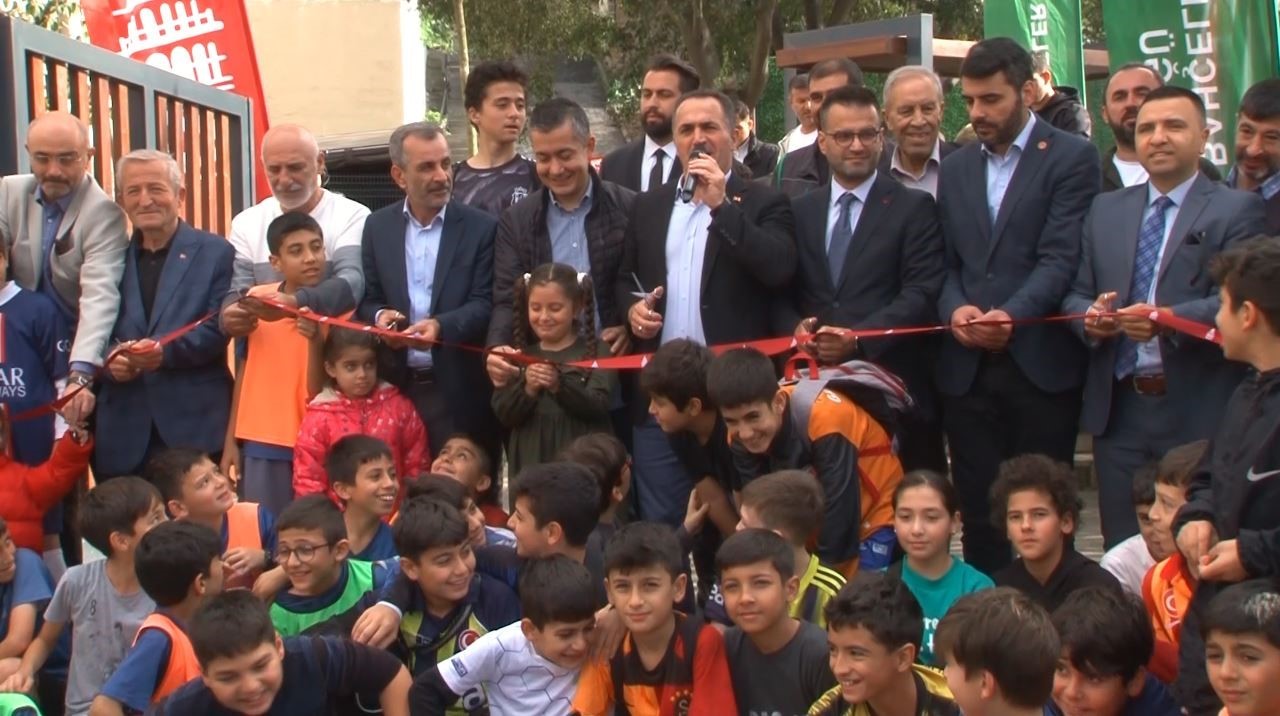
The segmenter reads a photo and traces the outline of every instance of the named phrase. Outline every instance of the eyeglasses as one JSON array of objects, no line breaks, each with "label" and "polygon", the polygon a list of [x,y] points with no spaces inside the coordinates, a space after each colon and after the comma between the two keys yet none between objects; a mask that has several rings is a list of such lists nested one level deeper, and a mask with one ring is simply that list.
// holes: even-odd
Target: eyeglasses
[{"label": "eyeglasses", "polygon": [[77,165],[84,159],[83,153],[71,152],[54,155],[42,153],[35,153],[30,156],[31,164],[38,166],[47,166],[55,161],[60,167],[67,168],[71,168]]},{"label": "eyeglasses", "polygon": [[843,148],[850,146],[855,138],[863,145],[867,146],[879,140],[881,135],[881,129],[866,129],[858,131],[844,130],[827,134],[838,146]]},{"label": "eyeglasses", "polygon": [[291,556],[296,556],[300,564],[306,564],[311,562],[314,558],[317,550],[333,547],[333,543],[326,543],[318,545],[303,544],[291,549],[284,547],[278,547],[275,553],[275,563],[279,565],[286,564]]}]

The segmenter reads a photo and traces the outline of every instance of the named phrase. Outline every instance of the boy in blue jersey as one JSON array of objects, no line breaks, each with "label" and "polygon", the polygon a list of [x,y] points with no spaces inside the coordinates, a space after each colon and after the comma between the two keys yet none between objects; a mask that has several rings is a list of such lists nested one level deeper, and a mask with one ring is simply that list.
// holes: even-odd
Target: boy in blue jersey
[{"label": "boy in blue jersey", "polygon": [[[404,505],[393,528],[403,579],[412,585],[408,605],[401,618],[397,644],[413,675],[434,669],[437,664],[462,651],[484,634],[520,620],[520,606],[513,590],[495,578],[477,573],[466,521],[454,507],[435,500],[415,498]],[[473,694],[464,694],[462,701],[470,712],[485,703],[482,689]]]},{"label": "boy in blue jersey", "polygon": [[271,564],[276,544],[276,528],[274,516],[266,508],[254,503],[238,501],[230,481],[204,452],[190,448],[166,448],[151,458],[144,469],[143,476],[160,491],[169,514],[173,519],[204,525],[219,535],[226,574],[227,588],[251,587],[264,568]]},{"label": "boy in blue jersey", "polygon": [[[69,329],[62,313],[51,298],[42,293],[24,290],[8,278],[9,241],[0,235],[0,276],[4,282],[0,292],[0,401],[11,417],[47,404],[57,398],[68,375]],[[56,415],[50,414],[11,423],[8,441],[13,460],[29,466],[39,465],[50,458],[56,433]],[[57,538],[63,527],[63,508],[59,504],[46,513],[43,558],[51,573],[60,578],[66,567]]]},{"label": "boy in blue jersey", "polygon": [[272,620],[282,636],[293,636],[304,632],[349,633],[347,620],[352,617],[358,604],[367,593],[380,589],[399,569],[393,560],[373,563],[351,559],[343,515],[326,495],[316,494],[297,499],[281,513],[277,522],[277,542],[276,561],[282,567],[290,586],[277,594],[270,610]]},{"label": "boy in blue jersey", "polygon": [[246,590],[235,590],[214,597],[193,616],[188,630],[203,678],[185,684],[157,706],[153,713],[159,716],[270,714],[274,716],[322,716],[347,712],[341,710],[356,693],[377,694],[381,712],[387,716],[407,716],[411,680],[405,668],[389,653],[343,640],[319,637],[279,637],[265,606]]},{"label": "boy in blue jersey", "polygon": [[379,438],[354,433],[337,440],[331,447],[325,461],[325,468],[331,489],[342,503],[344,521],[352,558],[365,561],[375,561],[393,558],[397,555],[390,527],[386,523],[396,508],[399,489],[399,482],[391,448]]},{"label": "boy in blue jersey", "polygon": [[[0,682],[4,681],[18,668],[22,654],[35,637],[43,622],[43,611],[53,596],[54,582],[45,564],[34,551],[17,547],[10,536],[4,520],[0,518]],[[38,684],[38,692],[41,702],[62,704],[64,697],[67,667],[70,651],[70,633],[64,631],[54,652],[45,663]]]}]

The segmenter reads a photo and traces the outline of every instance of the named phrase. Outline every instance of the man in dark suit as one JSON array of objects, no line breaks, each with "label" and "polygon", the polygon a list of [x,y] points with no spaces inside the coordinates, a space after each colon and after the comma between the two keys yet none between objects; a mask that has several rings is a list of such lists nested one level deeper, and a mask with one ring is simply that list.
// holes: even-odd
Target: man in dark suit
[{"label": "man in dark suit", "polygon": [[882,152],[878,170],[908,187],[925,191],[937,199],[937,187],[942,161],[958,148],[955,144],[943,140],[940,129],[944,108],[944,94],[940,78],[932,69],[918,65],[908,65],[893,70],[886,78],[883,92],[884,100],[884,122],[891,139]]},{"label": "man in dark suit", "polygon": [[1153,310],[1165,311],[1212,326],[1221,301],[1208,264],[1222,250],[1265,230],[1263,199],[1212,182],[1197,170],[1208,134],[1204,104],[1198,93],[1167,85],[1148,94],[1136,118],[1137,153],[1150,177],[1149,183],[1098,195],[1085,222],[1080,270],[1062,308],[1065,313],[1101,313],[1118,309],[1122,316],[1087,319],[1073,326],[1091,350],[1081,420],[1083,428],[1094,436],[1093,449],[1104,541],[1109,548],[1139,531],[1131,498],[1133,473],[1177,445],[1213,436],[1226,403],[1244,373],[1244,365],[1226,361],[1219,346],[1158,328],[1147,318]]},{"label": "man in dark suit", "polygon": [[[579,105],[565,98],[553,98],[540,103],[530,115],[529,134],[542,187],[522,203],[507,210],[500,219],[495,242],[494,309],[489,325],[488,344],[494,347],[485,364],[491,381],[499,389],[518,376],[520,366],[503,359],[500,354],[512,350],[513,323],[526,317],[513,315],[514,286],[519,277],[550,261],[566,264],[593,278],[600,336],[617,356],[630,348],[630,337],[614,291],[622,258],[625,233],[635,193],[621,186],[603,180],[591,169],[589,160],[595,145],[586,113]],[[619,406],[612,412],[616,429],[627,444],[631,438],[631,420],[626,408]]]},{"label": "man in dark suit", "polygon": [[1081,225],[1099,185],[1098,153],[1086,139],[1056,130],[1028,110],[1034,90],[1029,53],[1009,38],[991,38],[973,45],[961,67],[962,92],[969,107],[969,118],[980,141],[958,149],[943,164],[939,187],[939,206],[946,247],[947,272],[938,306],[940,318],[953,328],[944,338],[937,371],[939,389],[944,396],[944,423],[951,452],[954,481],[963,498],[965,560],[990,575],[1008,563],[1011,555],[1004,531],[990,524],[988,494],[1000,462],[1023,453],[1041,453],[1069,464],[1073,459],[1085,350],[1066,327],[1054,324],[1013,327],[1010,321],[1056,315],[1078,268]]},{"label": "man in dark suit", "polygon": [[1269,78],[1256,83],[1246,91],[1241,101],[1237,121],[1235,141],[1236,163],[1228,175],[1227,184],[1233,188],[1258,193],[1266,202],[1266,230],[1271,235],[1280,234],[1280,78]]},{"label": "man in dark suit", "polygon": [[[792,212],[787,198],[773,189],[731,173],[734,105],[727,96],[712,90],[698,90],[682,96],[673,115],[678,152],[696,183],[692,198],[679,197],[680,176],[676,176],[659,190],[637,195],[624,242],[624,256],[616,287],[618,304],[626,309],[628,326],[641,352],[650,352],[671,339],[686,338],[710,345],[770,338],[778,328],[774,310],[794,272],[796,261]],[[647,417],[634,433],[635,480],[641,518],[677,524],[682,520],[692,484],[655,421]],[[695,145],[704,153],[689,161]]]},{"label": "man in dark suit", "polygon": [[[1118,67],[1108,79],[1104,92],[1101,116],[1111,129],[1115,140],[1115,145],[1104,153],[1101,160],[1102,178],[1102,192],[1108,192],[1131,186],[1144,185],[1149,177],[1138,157],[1135,142],[1135,132],[1137,113],[1147,95],[1152,91],[1164,86],[1164,78],[1150,66],[1140,62],[1131,62]],[[1199,172],[1213,181],[1221,181],[1221,175],[1214,164],[1202,156],[1199,161]]]},{"label": "man in dark suit", "polygon": [[640,115],[644,136],[612,151],[601,160],[600,173],[602,178],[636,192],[648,191],[664,185],[672,177],[681,176],[683,169],[672,135],[672,124],[675,106],[681,95],[700,88],[700,75],[691,65],[677,57],[667,54],[659,54],[651,60],[643,79],[641,92]]},{"label": "man in dark suit", "polygon": [[777,145],[759,140],[755,132],[755,120],[753,110],[740,99],[735,99],[736,121],[734,135],[736,146],[733,159],[750,171],[753,180],[771,184],[773,173],[779,160],[780,150]]},{"label": "man in dark suit", "polygon": [[[116,175],[119,200],[134,229],[120,285],[121,306],[111,337],[122,357],[111,362],[101,384],[95,433],[94,466],[98,479],[138,473],[151,455],[168,446],[193,447],[217,457],[223,448],[233,386],[226,359],[227,337],[220,331],[216,315],[231,283],[235,249],[221,237],[195,229],[178,219],[185,196],[182,171],[172,156],[152,150],[136,150],[121,158]],[[164,347],[151,340],[212,314],[216,316]]]},{"label": "man in dark suit", "polygon": [[946,461],[940,440],[929,440],[937,431],[937,407],[933,401],[930,353],[920,351],[919,337],[856,339],[842,337],[830,329],[851,328],[887,328],[935,324],[936,304],[944,273],[943,244],[935,202],[928,193],[903,186],[876,169],[882,152],[881,119],[875,94],[864,87],[843,87],[828,93],[818,115],[819,143],[831,169],[832,183],[794,200],[798,261],[788,322],[798,333],[816,333],[815,342],[805,348],[823,364],[832,365],[856,358],[879,363],[902,378],[917,401],[917,412],[908,418],[899,434],[899,455],[906,470],[925,468],[946,472]]},{"label": "man in dark suit", "polygon": [[[776,186],[789,197],[798,197],[814,189],[827,185],[831,178],[825,157],[816,143],[790,152],[781,159],[776,174]],[[863,73],[856,63],[846,58],[819,61],[809,72],[809,107],[814,114],[819,110],[827,93],[844,86],[862,86],[864,82]]]},{"label": "man in dark suit", "polygon": [[495,460],[499,457],[498,425],[489,406],[491,389],[480,354],[456,347],[457,343],[478,346],[484,342],[492,305],[493,249],[497,221],[493,216],[451,200],[452,178],[448,144],[440,128],[419,121],[397,128],[390,139],[393,178],[406,194],[406,201],[374,212],[365,223],[362,254],[367,287],[357,316],[384,328],[403,328],[407,341],[397,343],[385,377],[400,388],[414,404],[426,426],[434,455],[453,432],[465,431],[481,442]]}]

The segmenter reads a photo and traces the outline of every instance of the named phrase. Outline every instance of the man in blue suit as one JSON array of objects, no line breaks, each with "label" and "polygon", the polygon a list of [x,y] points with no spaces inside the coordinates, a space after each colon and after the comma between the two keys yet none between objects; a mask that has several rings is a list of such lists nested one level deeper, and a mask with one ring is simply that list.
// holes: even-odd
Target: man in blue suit
[{"label": "man in blue suit", "polygon": [[[229,289],[235,252],[226,239],[191,227],[178,218],[185,198],[182,170],[170,155],[152,150],[134,150],[120,159],[116,174],[118,199],[134,228],[120,285],[120,309],[112,335],[112,350],[122,350],[121,357],[111,362],[99,390],[93,466],[98,479],[138,473],[152,453],[169,446],[194,447],[217,457],[223,447],[233,385],[227,364],[227,339],[218,326],[216,313]],[[152,340],[212,314],[213,318],[164,347]]]},{"label": "man in blue suit", "polygon": [[[497,218],[452,200],[452,175],[448,144],[441,129],[419,121],[396,128],[390,139],[393,178],[406,194],[406,200],[374,212],[365,223],[362,251],[366,290],[357,310],[359,318],[385,328],[398,328],[423,340],[396,344],[385,374],[414,404],[426,426],[433,454],[437,454],[452,432],[465,431],[483,444],[495,461],[499,458],[499,427],[490,407],[491,388],[480,353],[453,347],[457,345],[484,346],[491,313]],[[448,345],[429,345],[421,341],[439,341]]]},{"label": "man in blue suit", "polygon": [[1210,180],[1198,170],[1208,133],[1203,100],[1198,94],[1180,87],[1166,86],[1150,91],[1139,110],[1135,130],[1136,152],[1150,181],[1098,196],[1085,223],[1079,272],[1062,308],[1067,313],[1123,313],[1117,318],[1099,316],[1072,325],[1091,351],[1082,412],[1082,428],[1092,434],[1103,536],[1108,548],[1139,532],[1131,496],[1132,476],[1139,468],[1177,445],[1214,436],[1226,403],[1244,373],[1244,365],[1229,363],[1217,345],[1157,328],[1147,317],[1157,309],[1212,326],[1221,301],[1208,264],[1216,255],[1233,244],[1265,231],[1265,206],[1261,195],[1234,190]]},{"label": "man in blue suit", "polygon": [[973,45],[961,67],[962,91],[978,141],[959,149],[943,161],[938,193],[940,217],[945,238],[947,270],[938,304],[940,317],[953,328],[944,341],[937,367],[938,386],[944,397],[944,424],[951,450],[953,478],[961,496],[965,525],[963,541],[965,559],[989,575],[1008,563],[1011,555],[1004,531],[989,522],[988,492],[1001,462],[1020,454],[1041,453],[1068,463],[1073,459],[1085,350],[1064,325],[1012,326],[1008,321],[1056,315],[1076,273],[1082,221],[1099,186],[1099,153],[1086,139],[1058,131],[1028,109],[1035,94],[1030,54],[1009,38],[991,38]]}]

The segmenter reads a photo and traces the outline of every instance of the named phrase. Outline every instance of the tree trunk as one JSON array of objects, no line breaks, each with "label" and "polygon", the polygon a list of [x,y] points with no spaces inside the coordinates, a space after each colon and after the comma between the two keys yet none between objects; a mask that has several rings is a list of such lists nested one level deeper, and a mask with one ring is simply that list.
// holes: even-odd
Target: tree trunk
[{"label": "tree trunk", "polygon": [[821,7],[821,0],[804,0],[803,5],[803,10],[806,29],[811,30],[823,28],[823,21]]},{"label": "tree trunk", "polygon": [[689,0],[687,6],[686,22],[681,25],[689,61],[699,72],[703,86],[715,86],[719,72],[719,59],[715,50],[714,42],[704,16],[702,0]]},{"label": "tree trunk", "polygon": [[[464,0],[453,0],[454,29],[457,40],[457,48],[459,56],[459,95],[461,95],[470,71],[469,64],[469,48],[465,15]],[[474,128],[468,121],[467,126],[469,153],[474,154],[476,150],[476,137]]]},{"label": "tree trunk", "polygon": [[854,4],[854,0],[834,0],[832,7],[827,20],[827,26],[832,27],[848,23]]},{"label": "tree trunk", "polygon": [[772,23],[772,38],[771,43],[773,54],[784,47],[784,29],[785,25],[782,16],[781,7],[780,3],[775,6]]},{"label": "tree trunk", "polygon": [[762,95],[768,78],[768,64],[773,38],[773,21],[779,0],[756,0],[755,18],[756,22],[754,43],[749,68],[749,77],[745,90],[743,100],[748,106],[754,108]]}]

